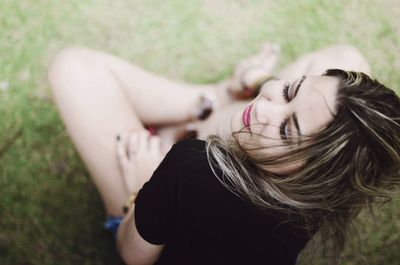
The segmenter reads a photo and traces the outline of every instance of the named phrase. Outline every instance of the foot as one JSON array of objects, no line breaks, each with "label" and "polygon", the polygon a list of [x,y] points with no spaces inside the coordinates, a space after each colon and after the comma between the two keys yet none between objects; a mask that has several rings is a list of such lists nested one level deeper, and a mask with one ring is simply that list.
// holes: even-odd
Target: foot
[{"label": "foot", "polygon": [[161,162],[165,155],[161,150],[161,138],[158,136],[153,136],[146,130],[143,131],[131,133],[131,135],[117,139],[117,155],[122,174],[128,193],[138,192],[144,184],[146,182],[150,179],[155,170]]},{"label": "foot", "polygon": [[257,92],[257,87],[254,86],[258,81],[264,78],[271,76],[279,58],[280,50],[279,46],[276,44],[266,43],[260,52],[246,60],[242,61],[235,69],[233,77],[231,81],[228,85],[228,90],[232,97],[239,99],[249,99],[255,97]]}]

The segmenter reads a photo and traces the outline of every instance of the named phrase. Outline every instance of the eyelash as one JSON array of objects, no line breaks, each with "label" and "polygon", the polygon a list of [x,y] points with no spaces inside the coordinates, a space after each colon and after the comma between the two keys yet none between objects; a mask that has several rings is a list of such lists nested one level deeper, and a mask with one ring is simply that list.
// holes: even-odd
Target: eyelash
[{"label": "eyelash", "polygon": [[[283,95],[284,99],[288,102],[290,102],[291,99],[289,97],[289,89],[291,85],[291,83],[287,82],[285,82],[283,88]],[[283,139],[286,140],[288,139],[286,132],[286,127],[288,123],[289,119],[285,119],[280,126],[280,133]]]},{"label": "eyelash", "polygon": [[285,119],[280,126],[280,134],[284,140],[287,140],[288,138],[286,132],[286,127],[289,120],[290,119]]},{"label": "eyelash", "polygon": [[287,82],[285,82],[283,88],[283,95],[284,99],[288,102],[290,102],[291,99],[289,98],[289,94],[288,94],[290,86],[291,86],[291,83]]}]

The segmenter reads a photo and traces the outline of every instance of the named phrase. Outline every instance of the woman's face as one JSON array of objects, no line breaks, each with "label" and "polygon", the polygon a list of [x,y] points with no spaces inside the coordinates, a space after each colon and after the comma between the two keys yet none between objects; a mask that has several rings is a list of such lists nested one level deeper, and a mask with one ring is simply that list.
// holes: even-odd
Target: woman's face
[{"label": "woman's face", "polygon": [[[287,80],[272,80],[263,85],[258,96],[243,109],[234,114],[231,120],[231,131],[236,132],[242,130],[237,136],[240,145],[253,157],[260,158],[273,155],[281,154],[289,150],[288,143],[292,143],[301,145],[302,136],[310,135],[319,131],[331,121],[335,112],[335,107],[336,97],[339,79],[335,77],[323,76],[316,76],[304,77],[306,76],[297,79]],[[295,164],[264,167],[268,171],[279,174],[288,174],[293,172],[301,167],[302,162]]]}]

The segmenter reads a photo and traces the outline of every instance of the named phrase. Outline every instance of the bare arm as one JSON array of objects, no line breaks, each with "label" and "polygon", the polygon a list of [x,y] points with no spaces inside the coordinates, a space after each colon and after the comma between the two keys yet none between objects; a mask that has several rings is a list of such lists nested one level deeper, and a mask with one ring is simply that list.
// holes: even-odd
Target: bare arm
[{"label": "bare arm", "polygon": [[117,247],[120,254],[126,264],[139,265],[154,264],[158,258],[164,246],[165,245],[154,245],[149,243],[142,238],[136,228],[134,217],[134,204],[125,217],[118,230],[117,235]]},{"label": "bare arm", "polygon": [[[146,181],[148,181],[156,167],[158,166],[164,156],[160,150],[160,138],[157,136],[150,136],[149,132],[145,130],[137,133],[133,133],[124,139],[120,138],[117,142],[117,153],[121,171],[128,192],[136,195]],[[117,233],[117,247],[122,258],[128,264],[135,264],[139,265],[152,264],[157,260],[162,250],[164,245],[155,245],[148,242],[142,238],[136,227],[134,215],[135,204],[133,204],[121,223]],[[127,142],[127,147],[123,144]]]},{"label": "bare arm", "polygon": [[265,43],[259,53],[256,54],[242,61],[236,66],[232,77],[227,80],[224,84],[233,97],[239,99],[248,99],[254,97],[255,90],[255,86],[260,79],[268,78],[273,74],[274,70],[279,58],[280,50],[278,45],[273,44],[269,43]]}]

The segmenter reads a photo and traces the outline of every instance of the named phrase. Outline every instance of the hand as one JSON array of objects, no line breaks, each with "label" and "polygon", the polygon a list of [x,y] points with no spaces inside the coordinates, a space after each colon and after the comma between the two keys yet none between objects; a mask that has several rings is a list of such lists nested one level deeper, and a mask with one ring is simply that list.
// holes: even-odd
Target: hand
[{"label": "hand", "polygon": [[131,134],[124,139],[120,138],[117,142],[117,156],[122,174],[128,193],[138,192],[141,188],[150,178],[155,170],[161,162],[165,155],[161,151],[161,138],[158,136],[151,136],[147,129],[139,132],[135,132]]},{"label": "hand", "polygon": [[267,76],[271,76],[275,66],[277,64],[279,56],[279,46],[269,43],[265,43],[261,51],[257,54],[239,63],[235,68],[234,74],[227,84],[229,92],[234,98],[241,99],[247,99],[251,98],[255,96],[256,89],[253,85],[260,79]]}]

